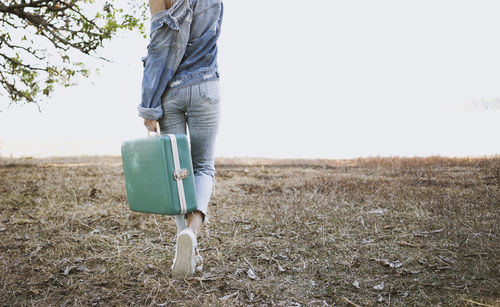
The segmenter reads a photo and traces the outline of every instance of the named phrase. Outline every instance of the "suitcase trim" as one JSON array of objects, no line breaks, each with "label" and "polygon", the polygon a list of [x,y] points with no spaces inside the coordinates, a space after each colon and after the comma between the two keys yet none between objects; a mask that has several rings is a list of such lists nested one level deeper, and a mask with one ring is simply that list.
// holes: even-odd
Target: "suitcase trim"
[{"label": "suitcase trim", "polygon": [[178,149],[177,140],[174,134],[167,134],[169,137],[172,150],[172,154],[174,165],[174,169],[173,176],[177,183],[177,187],[181,211],[180,214],[183,215],[187,213],[187,207],[185,195],[184,188],[182,180],[184,176],[178,174],[185,174],[187,171],[187,176],[190,173],[185,169],[181,169]]}]

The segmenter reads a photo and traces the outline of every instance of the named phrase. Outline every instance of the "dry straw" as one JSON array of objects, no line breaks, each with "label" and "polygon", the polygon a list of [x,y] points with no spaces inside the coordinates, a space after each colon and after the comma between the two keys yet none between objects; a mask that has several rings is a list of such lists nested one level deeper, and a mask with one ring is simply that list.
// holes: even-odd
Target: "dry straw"
[{"label": "dry straw", "polygon": [[123,306],[131,305],[174,306],[212,305],[243,306],[253,305],[278,306],[330,306],[335,305],[428,306],[433,305],[494,306],[500,304],[499,254],[500,250],[500,158],[380,158],[345,160],[295,160],[221,159],[217,161],[217,191],[209,205],[210,221],[199,240],[205,270],[186,281],[171,278],[169,269],[173,256],[175,225],[171,218],[135,213],[128,210],[120,157],[83,157],[79,158],[27,159],[0,159],[0,305]]}]

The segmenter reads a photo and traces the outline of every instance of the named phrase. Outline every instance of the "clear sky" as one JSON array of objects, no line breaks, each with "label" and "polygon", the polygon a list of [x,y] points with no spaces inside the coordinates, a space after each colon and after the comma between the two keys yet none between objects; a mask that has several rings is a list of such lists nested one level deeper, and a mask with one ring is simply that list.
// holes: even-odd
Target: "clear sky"
[{"label": "clear sky", "polygon": [[[421,0],[417,1],[388,0],[320,1],[275,0],[263,2],[226,0],[224,20],[219,48],[223,116],[216,156],[243,156],[288,158],[343,158],[365,156],[413,156],[440,155],[455,156],[500,154],[500,32],[500,1]],[[99,54],[113,60],[111,64],[88,59],[91,67],[100,67],[100,74],[81,80],[76,87],[56,90],[48,104],[41,105],[42,113],[34,106],[6,108],[6,97],[0,97],[0,154],[29,155],[103,153],[119,154],[119,145],[122,140],[146,136],[135,107],[139,104],[142,67],[140,59],[146,52],[147,40],[136,33],[127,33],[107,45]],[[473,106],[485,101],[489,108],[480,110]]]}]

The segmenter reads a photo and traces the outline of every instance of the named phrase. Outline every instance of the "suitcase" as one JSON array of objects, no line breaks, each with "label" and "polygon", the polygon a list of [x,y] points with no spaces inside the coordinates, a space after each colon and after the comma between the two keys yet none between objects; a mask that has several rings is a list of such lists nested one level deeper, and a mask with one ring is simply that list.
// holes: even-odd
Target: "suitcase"
[{"label": "suitcase", "polygon": [[180,215],[197,210],[195,185],[189,145],[186,134],[169,134],[126,141],[122,143],[121,150],[128,202],[131,210],[140,212],[169,215]]}]

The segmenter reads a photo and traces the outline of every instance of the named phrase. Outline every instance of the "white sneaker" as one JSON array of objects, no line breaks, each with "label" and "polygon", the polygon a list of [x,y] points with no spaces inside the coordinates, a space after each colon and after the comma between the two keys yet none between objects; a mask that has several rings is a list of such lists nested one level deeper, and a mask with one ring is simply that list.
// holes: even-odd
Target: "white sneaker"
[{"label": "white sneaker", "polygon": [[187,277],[193,275],[195,271],[195,259],[196,237],[194,233],[188,227],[178,234],[177,239],[176,250],[174,259],[172,267],[172,275],[176,277]]}]

